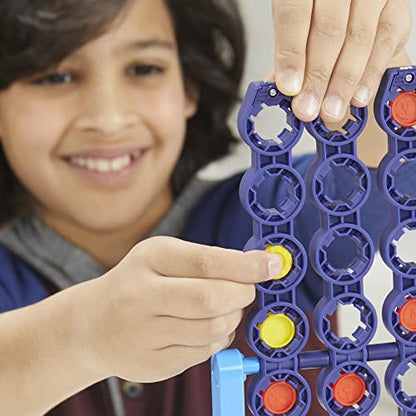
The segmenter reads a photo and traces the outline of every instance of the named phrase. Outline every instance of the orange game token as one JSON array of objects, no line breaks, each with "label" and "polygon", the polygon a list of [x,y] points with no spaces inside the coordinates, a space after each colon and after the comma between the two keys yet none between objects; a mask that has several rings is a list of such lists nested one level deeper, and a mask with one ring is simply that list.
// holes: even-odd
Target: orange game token
[{"label": "orange game token", "polygon": [[392,118],[399,124],[404,127],[412,127],[416,125],[416,93],[413,91],[408,91],[406,92],[400,92],[399,94],[391,104]]},{"label": "orange game token", "polygon": [[334,399],[340,404],[347,407],[352,406],[358,403],[364,396],[366,389],[366,385],[363,379],[354,373],[345,373],[338,379],[333,387]]},{"label": "orange game token", "polygon": [[407,330],[411,332],[416,332],[416,299],[410,297],[405,304],[398,311],[400,324]]},{"label": "orange game token", "polygon": [[292,409],[296,402],[297,398],[297,394],[295,389],[288,382],[283,381],[281,382],[273,382],[267,389],[264,393],[263,398],[263,403],[265,408],[271,413],[277,415],[283,414],[287,412]]}]

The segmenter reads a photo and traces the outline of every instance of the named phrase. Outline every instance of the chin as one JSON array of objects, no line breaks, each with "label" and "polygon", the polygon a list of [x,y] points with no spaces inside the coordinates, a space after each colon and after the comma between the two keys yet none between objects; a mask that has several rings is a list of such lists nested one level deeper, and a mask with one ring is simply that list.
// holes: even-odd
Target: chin
[{"label": "chin", "polygon": [[114,233],[121,232],[125,231],[131,233],[135,229],[139,229],[139,225],[140,219],[135,215],[128,216],[126,215],[95,215],[89,216],[80,219],[79,224],[84,228],[93,232],[97,232]]}]

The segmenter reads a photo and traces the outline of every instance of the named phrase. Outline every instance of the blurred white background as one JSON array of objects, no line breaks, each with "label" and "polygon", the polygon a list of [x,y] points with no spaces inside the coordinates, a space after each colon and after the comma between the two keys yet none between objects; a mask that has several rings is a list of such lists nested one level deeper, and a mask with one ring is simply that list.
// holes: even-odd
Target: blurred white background
[{"label": "blurred white background", "polygon": [[[271,17],[271,1],[239,0],[246,25],[248,48],[246,68],[242,90],[242,95],[249,81],[264,79],[272,67],[273,59],[273,29]],[[392,287],[392,274],[377,254],[372,269],[365,279],[365,293],[375,306],[379,317],[379,324],[377,333],[373,343],[389,342],[393,341],[392,336],[385,330],[381,320],[381,308],[385,297]],[[222,178],[247,168],[250,162],[248,147],[242,143],[231,156],[221,163],[215,163],[202,173],[202,177],[213,178]],[[371,364],[378,374],[383,389],[379,404],[373,413],[378,416],[391,416],[397,414],[397,408],[392,400],[384,390],[384,373],[388,362],[376,362]],[[358,312],[352,307],[339,309],[339,322],[342,335],[348,336],[356,329],[359,323]],[[400,240],[398,252],[403,259],[416,260],[416,231],[413,231]],[[412,61],[416,66],[416,0],[410,0],[413,16],[415,22],[407,49]],[[403,385],[406,392],[411,395],[416,395],[416,369],[412,368],[403,380]],[[295,153],[314,152],[314,141],[305,134],[296,148]],[[269,119],[265,122],[270,124],[266,129],[276,134],[283,128],[284,119]],[[230,122],[235,126],[235,114]]]}]

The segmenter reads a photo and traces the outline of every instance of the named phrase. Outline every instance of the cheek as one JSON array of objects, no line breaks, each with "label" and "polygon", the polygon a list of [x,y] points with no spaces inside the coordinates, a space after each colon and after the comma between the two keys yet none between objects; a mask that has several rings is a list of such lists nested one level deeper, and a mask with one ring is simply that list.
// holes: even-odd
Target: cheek
[{"label": "cheek", "polygon": [[149,110],[147,119],[151,120],[152,128],[158,141],[162,142],[171,148],[181,147],[184,141],[186,133],[187,120],[185,108],[185,99],[183,91],[173,88],[169,94],[165,89],[165,94],[154,99],[153,104],[148,107]]},{"label": "cheek", "polygon": [[57,144],[65,123],[61,116],[64,112],[55,106],[47,106],[33,103],[30,105],[24,105],[19,108],[19,117],[14,117],[11,114],[4,123],[4,136],[5,144],[10,151],[14,153],[21,152],[27,153],[34,152],[37,154],[46,151],[50,152]]},{"label": "cheek", "polygon": [[51,157],[57,144],[61,129],[62,122],[55,117],[52,111],[40,111],[41,106],[35,109],[22,106],[24,107],[19,111],[20,117],[10,117],[2,124],[3,130],[3,146],[5,153],[14,172],[24,183],[31,182],[33,178],[33,173],[37,172],[40,177],[44,171],[47,176],[51,173]]}]

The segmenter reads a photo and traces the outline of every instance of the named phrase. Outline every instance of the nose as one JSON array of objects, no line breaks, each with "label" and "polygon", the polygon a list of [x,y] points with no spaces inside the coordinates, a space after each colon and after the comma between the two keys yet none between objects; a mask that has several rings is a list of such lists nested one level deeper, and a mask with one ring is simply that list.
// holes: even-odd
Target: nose
[{"label": "nose", "polygon": [[82,99],[81,107],[82,109],[76,121],[76,127],[81,130],[94,132],[110,136],[116,136],[133,127],[138,123],[139,118],[136,111],[127,104],[127,96],[114,85],[103,85],[101,84],[89,89]]}]

